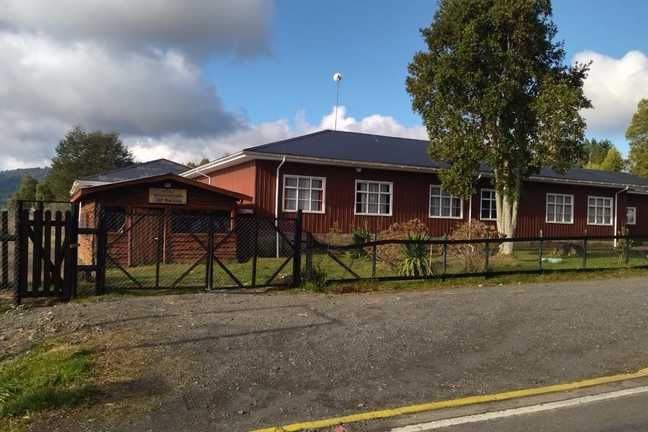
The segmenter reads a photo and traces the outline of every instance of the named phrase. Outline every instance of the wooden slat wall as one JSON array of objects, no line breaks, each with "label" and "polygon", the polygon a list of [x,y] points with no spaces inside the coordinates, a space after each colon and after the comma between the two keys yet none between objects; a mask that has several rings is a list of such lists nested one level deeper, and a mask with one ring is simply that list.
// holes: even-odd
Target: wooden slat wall
[{"label": "wooden slat wall", "polygon": [[[325,214],[304,214],[304,230],[314,233],[328,233],[334,225],[347,234],[355,227],[367,227],[374,232],[384,230],[395,222],[402,223],[416,218],[427,225],[430,233],[436,237],[451,232],[456,225],[468,220],[468,202],[464,203],[463,220],[451,219],[436,219],[428,217],[429,196],[429,185],[440,183],[436,175],[421,173],[363,169],[359,172],[352,168],[305,164],[285,163],[281,170],[280,184],[283,184],[283,175],[290,174],[326,177]],[[587,197],[591,195],[611,197],[620,189],[532,182],[526,182],[523,187],[516,236],[537,236],[542,229],[543,234],[556,236],[583,235],[586,229],[589,235],[613,235],[613,226],[587,225]],[[394,182],[393,216],[354,216],[355,179],[389,181]],[[258,214],[274,215],[275,176],[278,161],[256,161],[256,189],[255,198]],[[574,211],[575,219],[573,224],[554,224],[545,222],[546,192],[573,194],[575,199]],[[648,199],[647,195],[627,195],[623,192],[619,197],[618,219],[620,231],[624,226],[626,205],[637,206],[638,225],[631,227],[632,232],[648,234]],[[481,187],[490,187],[488,180],[481,180],[472,199],[472,219],[479,219]],[[293,217],[295,213],[280,213],[284,216]]]}]

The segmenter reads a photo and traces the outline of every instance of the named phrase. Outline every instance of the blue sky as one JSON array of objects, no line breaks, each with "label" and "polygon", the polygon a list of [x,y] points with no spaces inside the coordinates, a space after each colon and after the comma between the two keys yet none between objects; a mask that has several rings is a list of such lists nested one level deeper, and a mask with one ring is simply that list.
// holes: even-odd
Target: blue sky
[{"label": "blue sky", "polygon": [[[428,137],[417,115],[412,112],[404,84],[408,64],[416,51],[424,48],[418,29],[431,24],[437,3],[433,0],[314,1],[284,0],[142,0],[135,2],[102,0],[2,0],[0,19],[0,128],[2,135],[0,169],[48,164],[58,141],[74,126],[118,132],[139,161],[165,157],[182,162],[216,158],[240,149],[332,127],[335,88],[331,75],[338,70],[343,74],[338,127],[345,130],[419,138]],[[648,1],[554,0],[554,18],[567,50],[567,61],[595,61],[584,88],[596,109],[585,111],[589,136],[611,138],[625,154],[628,148],[622,136],[640,98],[648,96],[648,40],[644,22],[648,12]]]},{"label": "blue sky", "polygon": [[[205,69],[206,76],[219,90],[227,107],[248,117],[254,123],[273,121],[280,117],[292,119],[298,111],[303,111],[309,123],[317,123],[331,108],[336,96],[331,74],[339,69],[344,76],[340,103],[346,106],[348,115],[360,118],[376,113],[392,116],[408,127],[420,124],[420,118],[410,109],[410,101],[404,87],[407,65],[416,51],[425,48],[417,30],[430,24],[436,7],[435,1],[410,0],[405,2],[378,0],[370,2],[334,1],[322,2],[278,1],[274,15],[269,55],[249,61],[237,61],[230,56],[213,59]],[[559,28],[559,38],[565,41],[568,62],[576,53],[588,50],[621,59],[630,49],[648,53],[648,42],[645,19],[648,14],[648,2],[627,0],[622,2],[599,0],[585,1],[563,0],[554,2],[554,19]],[[625,150],[622,130],[604,131],[591,131],[589,135],[609,137]]]}]

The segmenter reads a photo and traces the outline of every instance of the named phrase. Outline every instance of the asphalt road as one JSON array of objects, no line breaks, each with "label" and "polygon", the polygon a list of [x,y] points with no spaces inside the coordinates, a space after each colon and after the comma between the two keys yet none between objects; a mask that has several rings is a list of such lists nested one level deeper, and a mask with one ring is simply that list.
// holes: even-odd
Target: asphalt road
[{"label": "asphalt road", "polygon": [[491,431],[504,432],[520,432],[525,431],[548,432],[636,432],[648,430],[648,395],[644,393],[640,395],[623,397],[618,399],[589,403],[577,407],[565,408],[534,414],[519,415],[495,420],[465,424],[464,425],[430,430],[446,432],[487,432]]},{"label": "asphalt road", "polygon": [[640,369],[648,366],[648,282],[643,278],[628,279],[353,295],[321,295],[286,293],[263,295],[206,293],[193,295],[128,298],[93,304],[72,304],[7,313],[0,317],[0,354],[22,349],[25,341],[48,335],[68,335],[96,345],[100,363],[111,367],[115,376],[100,386],[103,397],[95,403],[54,418],[34,419],[32,431],[240,431],[432,401],[552,384]]}]

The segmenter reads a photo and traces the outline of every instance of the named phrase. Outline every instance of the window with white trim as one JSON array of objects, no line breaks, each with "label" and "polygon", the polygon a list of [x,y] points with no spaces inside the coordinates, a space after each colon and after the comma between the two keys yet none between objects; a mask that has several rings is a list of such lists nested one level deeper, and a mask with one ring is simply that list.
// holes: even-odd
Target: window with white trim
[{"label": "window with white trim", "polygon": [[587,223],[590,225],[612,225],[613,223],[612,213],[613,205],[613,199],[610,197],[606,197],[588,196],[588,208]]},{"label": "window with white trim", "polygon": [[441,185],[431,185],[430,188],[429,213],[429,218],[450,218],[461,219],[463,216],[463,200],[460,198],[443,191]]},{"label": "window with white trim", "polygon": [[368,215],[391,216],[392,212],[393,184],[390,182],[385,182],[362,180],[356,180],[355,187],[355,215]]},{"label": "window with white trim", "polygon": [[284,175],[283,211],[296,211],[300,208],[303,212],[318,213],[324,213],[324,202],[325,178],[294,175]]},{"label": "window with white trim", "polygon": [[496,194],[495,189],[487,189],[483,188],[485,189],[481,189],[480,204],[480,220],[497,220],[496,201]]},{"label": "window with white trim", "polygon": [[573,224],[573,215],[574,199],[573,195],[567,194],[546,193],[546,223],[556,223]]},{"label": "window with white trim", "polygon": [[636,207],[627,207],[626,210],[626,224],[629,225],[636,225],[637,215],[637,211]]}]

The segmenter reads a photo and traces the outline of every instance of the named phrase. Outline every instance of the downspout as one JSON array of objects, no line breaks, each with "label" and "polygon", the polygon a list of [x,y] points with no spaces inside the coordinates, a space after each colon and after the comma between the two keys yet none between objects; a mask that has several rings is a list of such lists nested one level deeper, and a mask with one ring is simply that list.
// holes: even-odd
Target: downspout
[{"label": "downspout", "polygon": [[613,245],[615,249],[617,246],[617,239],[616,237],[618,233],[618,198],[619,194],[625,192],[629,190],[629,186],[626,186],[625,188],[616,192],[615,191],[614,200],[614,230],[613,234],[615,237],[613,241]]},{"label": "downspout", "polygon": [[211,180],[213,179],[209,176],[205,174],[199,170],[196,170],[195,172],[207,178],[208,180],[208,184],[211,185]]},{"label": "downspout", "polygon": [[279,257],[280,247],[280,242],[278,228],[279,206],[279,194],[280,188],[279,184],[280,180],[280,171],[286,160],[285,154],[276,169],[276,176],[275,199],[275,210],[274,214],[275,218],[275,226],[277,229],[275,234],[276,238],[276,257]]}]

